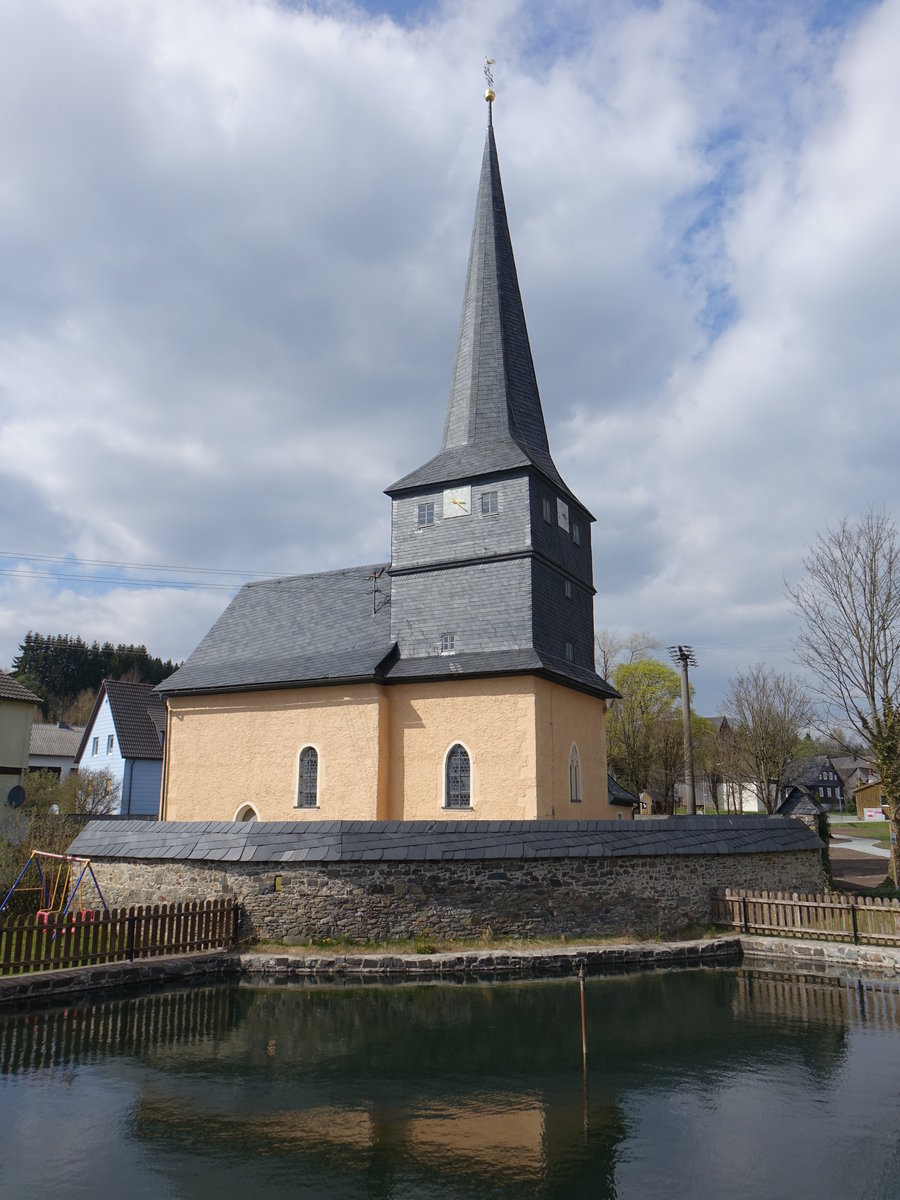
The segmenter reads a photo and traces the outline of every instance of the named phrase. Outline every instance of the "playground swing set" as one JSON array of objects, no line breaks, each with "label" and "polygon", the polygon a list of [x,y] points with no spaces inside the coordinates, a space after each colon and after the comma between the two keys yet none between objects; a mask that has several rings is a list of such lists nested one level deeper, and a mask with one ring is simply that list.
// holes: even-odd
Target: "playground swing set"
[{"label": "playground swing set", "polygon": [[[85,907],[85,891],[91,882],[104,911],[109,911],[89,858],[32,850],[28,860],[0,906],[1,915],[16,892],[39,892],[40,902],[36,915],[37,923],[47,925],[51,916],[59,917],[58,925],[69,913],[78,911],[83,923],[93,920],[96,909]],[[31,885],[23,881],[32,867],[37,874],[37,882]]]}]

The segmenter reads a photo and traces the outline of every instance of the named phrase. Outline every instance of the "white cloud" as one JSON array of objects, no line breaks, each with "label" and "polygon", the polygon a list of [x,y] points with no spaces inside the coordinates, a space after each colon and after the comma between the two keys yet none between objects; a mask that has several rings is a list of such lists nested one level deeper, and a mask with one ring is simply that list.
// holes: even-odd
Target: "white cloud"
[{"label": "white cloud", "polygon": [[[479,54],[498,57],[495,124],[522,290],[554,454],[566,479],[594,512],[598,623],[696,644],[699,706],[713,709],[728,671],[760,658],[784,666],[793,629],[781,585],[824,520],[880,502],[895,507],[899,173],[893,152],[900,4],[860,5],[835,23],[824,0],[749,7],[698,2],[444,4],[408,27],[346,4],[309,8],[266,0],[12,1],[0,10],[0,465],[6,552],[292,572],[386,557],[389,511],[380,489],[436,452],[451,369],[485,114],[479,99]],[[161,656],[186,656],[228,595],[94,586],[0,575],[0,664],[28,628],[141,642]]]}]

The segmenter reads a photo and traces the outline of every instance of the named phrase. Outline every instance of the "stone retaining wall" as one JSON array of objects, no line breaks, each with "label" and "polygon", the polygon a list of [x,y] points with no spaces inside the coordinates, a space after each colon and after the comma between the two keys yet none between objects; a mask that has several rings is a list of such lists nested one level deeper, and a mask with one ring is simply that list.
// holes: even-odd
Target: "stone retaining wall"
[{"label": "stone retaining wall", "polygon": [[665,936],[689,924],[711,924],[710,894],[713,887],[818,892],[825,886],[818,852],[794,851],[781,853],[650,856],[384,862],[245,863],[212,861],[109,859],[93,862],[100,884],[111,907],[235,896],[244,908],[243,934],[289,944],[303,940],[341,937],[373,942],[427,935],[438,937],[520,937]]}]

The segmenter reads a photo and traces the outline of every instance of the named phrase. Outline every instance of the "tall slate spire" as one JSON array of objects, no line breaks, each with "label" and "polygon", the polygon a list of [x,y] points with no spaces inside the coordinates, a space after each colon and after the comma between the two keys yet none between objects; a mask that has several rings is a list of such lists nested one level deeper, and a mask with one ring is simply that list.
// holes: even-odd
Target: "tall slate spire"
[{"label": "tall slate spire", "polygon": [[568,492],[551,457],[529,342],[506,211],[493,126],[489,117],[478,190],[463,305],[441,452],[434,458],[390,487],[389,492],[533,465],[563,491]]},{"label": "tall slate spire", "polygon": [[471,244],[463,307],[443,439],[443,449],[507,437],[541,455],[550,453],[530,348],[505,207],[493,126],[487,128]]}]

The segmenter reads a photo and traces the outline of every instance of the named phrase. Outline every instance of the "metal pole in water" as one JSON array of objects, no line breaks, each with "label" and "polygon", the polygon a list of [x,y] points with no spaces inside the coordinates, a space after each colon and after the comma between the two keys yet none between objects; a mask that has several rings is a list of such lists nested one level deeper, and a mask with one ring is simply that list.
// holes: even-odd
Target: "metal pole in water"
[{"label": "metal pole in water", "polygon": [[580,964],[578,973],[580,996],[582,1047],[583,1079],[583,1122],[585,1138],[588,1133],[588,1087],[587,1064],[586,1020],[585,1003],[584,980],[584,967]]}]

